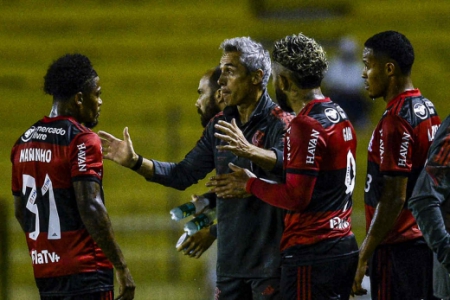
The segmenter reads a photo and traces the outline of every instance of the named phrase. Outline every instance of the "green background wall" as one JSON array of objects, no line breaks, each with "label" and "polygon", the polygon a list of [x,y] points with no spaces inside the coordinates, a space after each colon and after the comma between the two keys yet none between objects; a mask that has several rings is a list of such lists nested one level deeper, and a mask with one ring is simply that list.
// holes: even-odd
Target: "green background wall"
[{"label": "green background wall", "polygon": [[[0,221],[9,224],[9,299],[38,300],[24,238],[14,217],[10,184],[10,148],[25,129],[50,111],[51,99],[42,92],[43,77],[49,64],[64,53],[80,52],[90,57],[101,79],[103,104],[99,126],[94,130],[104,130],[121,137],[124,126],[128,126],[136,150],[145,157],[173,161],[181,160],[201,135],[199,119],[194,106],[199,77],[208,69],[218,64],[221,54],[218,48],[223,39],[241,36],[250,36],[271,49],[272,42],[289,34],[301,32],[316,39],[324,45],[332,57],[339,37],[349,35],[354,37],[360,46],[370,36],[378,32],[392,29],[404,33],[415,47],[416,61],[413,70],[413,82],[436,106],[442,118],[448,115],[447,84],[449,78],[450,48],[450,2],[433,0],[423,1],[289,1],[285,0],[255,1],[185,1],[181,0],[151,1],[42,1],[0,1],[0,158],[0,198],[6,199],[7,220]],[[130,171],[105,160],[104,186],[107,204],[116,234],[137,284],[136,299],[211,299],[207,277],[211,252],[198,260],[189,259],[176,252],[174,246],[182,231],[182,224],[171,221],[168,211],[174,206],[188,201],[191,194],[205,192],[204,181],[184,191],[176,191],[150,183]],[[358,164],[353,228],[360,242],[364,236],[364,224],[362,192],[364,184],[366,149],[371,130],[360,129],[358,133]],[[373,126],[383,111],[384,102],[379,98],[375,103],[371,119]]]}]

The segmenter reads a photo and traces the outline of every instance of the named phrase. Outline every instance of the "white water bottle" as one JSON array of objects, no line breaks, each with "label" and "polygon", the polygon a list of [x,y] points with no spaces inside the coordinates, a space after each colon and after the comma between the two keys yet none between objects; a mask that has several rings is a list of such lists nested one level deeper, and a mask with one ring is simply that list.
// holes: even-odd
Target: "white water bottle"
[{"label": "white water bottle", "polygon": [[190,236],[194,234],[203,228],[212,224],[216,216],[216,210],[214,209],[208,209],[203,213],[199,215],[184,225],[184,231]]},{"label": "white water bottle", "polygon": [[192,201],[186,203],[174,208],[170,211],[171,217],[174,220],[178,221],[189,216],[193,214],[197,214],[204,210],[209,204],[209,199],[202,196],[198,196],[194,195]]}]

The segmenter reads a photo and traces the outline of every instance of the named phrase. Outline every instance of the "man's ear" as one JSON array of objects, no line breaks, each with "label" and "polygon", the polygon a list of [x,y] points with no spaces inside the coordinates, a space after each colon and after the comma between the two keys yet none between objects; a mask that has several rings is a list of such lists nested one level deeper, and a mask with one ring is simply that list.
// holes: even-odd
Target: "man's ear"
[{"label": "man's ear", "polygon": [[283,91],[288,91],[289,89],[290,83],[288,79],[285,75],[279,74],[278,76],[279,88]]},{"label": "man's ear", "polygon": [[220,87],[219,90],[218,88],[214,94],[214,97],[216,101],[217,105],[218,104],[223,101],[223,98],[222,93]]},{"label": "man's ear", "polygon": [[395,63],[393,62],[387,62],[385,65],[385,69],[388,76],[390,76],[394,75],[397,70],[397,67]]},{"label": "man's ear", "polygon": [[83,104],[83,93],[81,92],[77,92],[79,93],[75,94],[74,99],[75,105],[79,106]]},{"label": "man's ear", "polygon": [[261,83],[263,78],[264,72],[260,69],[259,69],[254,72],[253,73],[252,79],[252,83],[256,85],[257,84]]}]

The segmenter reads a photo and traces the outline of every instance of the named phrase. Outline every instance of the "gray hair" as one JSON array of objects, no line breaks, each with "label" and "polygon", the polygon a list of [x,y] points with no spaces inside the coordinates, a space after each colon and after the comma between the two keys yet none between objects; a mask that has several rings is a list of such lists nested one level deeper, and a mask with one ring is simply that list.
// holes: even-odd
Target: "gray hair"
[{"label": "gray hair", "polygon": [[270,76],[271,72],[271,64],[270,55],[268,51],[264,49],[262,45],[254,41],[248,37],[240,37],[236,38],[224,40],[220,46],[224,53],[229,52],[240,52],[240,62],[246,67],[249,72],[253,72],[259,69],[263,71],[262,85],[265,87],[267,86]]},{"label": "gray hair", "polygon": [[291,71],[298,84],[301,88],[315,88],[319,86],[328,68],[328,63],[325,52],[321,46],[313,39],[301,34],[288,36],[276,42],[275,41],[274,50],[272,54],[273,61]]}]

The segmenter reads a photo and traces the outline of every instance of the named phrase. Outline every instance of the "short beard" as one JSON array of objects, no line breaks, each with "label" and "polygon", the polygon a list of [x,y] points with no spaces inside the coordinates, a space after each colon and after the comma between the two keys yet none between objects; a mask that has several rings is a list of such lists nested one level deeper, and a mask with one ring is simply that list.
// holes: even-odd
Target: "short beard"
[{"label": "short beard", "polygon": [[210,100],[207,105],[203,114],[199,108],[198,111],[199,115],[200,114],[201,125],[205,128],[209,122],[216,114],[220,112],[220,108],[218,106],[215,102],[215,100],[214,96],[211,96]]},{"label": "short beard", "polygon": [[276,95],[276,99],[278,104],[281,108],[284,111],[289,112],[293,112],[293,109],[289,106],[288,101],[286,94],[281,91],[281,90],[277,88],[275,91]]},{"label": "short beard", "polygon": [[85,122],[84,124],[86,127],[91,129],[95,127],[98,123],[98,121],[93,121],[95,122]]}]

